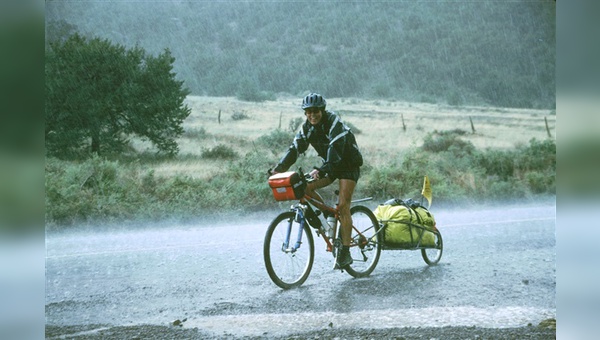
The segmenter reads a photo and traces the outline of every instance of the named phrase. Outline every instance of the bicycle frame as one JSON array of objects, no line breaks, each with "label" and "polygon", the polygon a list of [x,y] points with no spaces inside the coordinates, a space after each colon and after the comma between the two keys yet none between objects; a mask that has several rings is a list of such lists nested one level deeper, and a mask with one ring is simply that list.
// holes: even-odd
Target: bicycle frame
[{"label": "bicycle frame", "polygon": [[[339,212],[337,208],[333,208],[311,196],[306,193],[300,200],[300,204],[311,204],[316,208],[322,211],[327,211],[335,216],[335,217],[339,222]],[[326,243],[328,252],[333,252],[333,245],[331,241],[326,237],[324,233],[320,233],[323,239]],[[338,234],[338,229],[339,223],[336,223],[333,233],[335,239]]]},{"label": "bicycle frame", "polygon": [[[297,214],[296,220],[299,214],[299,219],[298,221],[302,227],[298,230],[298,234],[296,242],[293,248],[289,248],[290,239],[291,235],[291,228],[288,228],[284,244],[282,246],[282,250],[285,252],[295,252],[300,246],[302,242],[302,229],[306,223],[306,219],[304,215],[304,210],[300,208],[292,208]],[[322,211],[326,210],[334,215],[339,222],[339,213],[337,209],[329,206],[306,194],[299,200],[299,204],[311,204],[318,209]],[[331,252],[333,248],[333,244],[331,243],[329,239],[322,234],[323,238],[327,245],[327,251]],[[334,229],[334,235],[337,235],[337,223]]]},{"label": "bicycle frame", "polygon": [[[336,209],[326,204],[307,194],[306,194],[299,200],[299,204],[311,205],[318,209],[322,211],[326,211],[334,215],[337,221],[339,221],[339,211],[336,204]],[[319,233],[327,245],[326,251],[331,252],[334,250],[334,245],[328,237],[322,231]],[[337,238],[338,232],[341,228],[339,223],[337,222],[333,232],[334,237],[333,238],[334,242]],[[303,210],[301,209],[295,209],[297,213],[300,213],[302,219],[300,222],[303,226],[306,221]],[[364,201],[372,200],[372,198],[370,197],[351,201],[351,203],[363,202]],[[301,239],[302,235],[299,230],[298,239],[296,242],[298,248],[301,243]],[[352,227],[358,235],[366,239],[362,233],[354,226]],[[289,234],[286,238],[286,244],[289,244]],[[359,243],[349,245],[352,246],[359,246]],[[289,229],[287,233],[290,233]]]}]

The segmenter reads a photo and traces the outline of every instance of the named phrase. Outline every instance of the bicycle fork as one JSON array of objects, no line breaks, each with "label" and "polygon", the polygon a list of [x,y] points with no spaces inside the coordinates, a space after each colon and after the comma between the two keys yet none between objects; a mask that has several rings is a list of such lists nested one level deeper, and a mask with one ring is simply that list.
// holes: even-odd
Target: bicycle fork
[{"label": "bicycle fork", "polygon": [[[305,221],[302,209],[296,209],[296,214],[293,220],[288,221],[288,227],[286,232],[286,236],[283,243],[282,248],[283,253],[295,253],[297,249],[299,249],[302,243],[302,237]],[[294,246],[290,248],[290,244],[292,235],[292,227],[294,221],[299,222],[299,227],[297,233],[297,237]]]}]

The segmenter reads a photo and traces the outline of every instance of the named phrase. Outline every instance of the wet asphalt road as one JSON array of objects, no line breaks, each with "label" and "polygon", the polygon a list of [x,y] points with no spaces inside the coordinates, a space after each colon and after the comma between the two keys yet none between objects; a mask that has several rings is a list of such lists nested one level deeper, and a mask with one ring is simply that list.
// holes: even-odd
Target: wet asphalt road
[{"label": "wet asphalt road", "polygon": [[253,336],[264,334],[282,334],[331,326],[347,327],[357,323],[361,327],[434,327],[451,326],[516,327],[534,324],[556,315],[555,294],[555,207],[553,202],[466,210],[433,210],[444,240],[444,254],[438,266],[427,267],[418,251],[383,251],[379,264],[371,276],[363,279],[354,279],[347,274],[331,270],[331,255],[326,253],[322,240],[315,240],[316,255],[314,267],[308,280],[298,289],[283,291],[271,282],[264,268],[262,253],[264,232],[274,213],[267,216],[216,224],[156,227],[152,229],[84,231],[66,233],[48,232],[46,239],[46,325],[56,326],[85,325],[168,325],[175,320],[183,320],[183,327],[196,327],[216,335]]}]

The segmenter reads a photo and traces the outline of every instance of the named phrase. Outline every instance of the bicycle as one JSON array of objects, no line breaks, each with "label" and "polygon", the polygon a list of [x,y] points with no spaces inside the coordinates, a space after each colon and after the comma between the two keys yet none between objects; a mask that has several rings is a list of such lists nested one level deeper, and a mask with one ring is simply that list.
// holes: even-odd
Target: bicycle
[{"label": "bicycle", "polygon": [[[342,247],[339,224],[339,212],[337,208],[328,205],[305,193],[304,189],[311,178],[306,174],[302,174],[301,168],[299,172],[286,172],[268,177],[276,200],[282,201],[291,200],[298,200],[288,211],[280,213],[270,224],[265,235],[263,252],[266,269],[271,280],[278,286],[284,289],[288,289],[300,286],[306,281],[312,269],[315,251],[313,231],[326,242],[326,252],[331,252],[335,261]],[[375,268],[381,255],[381,236],[379,223],[370,209],[362,205],[353,205],[350,210],[353,222],[351,238],[350,251],[353,260],[352,264],[341,269],[356,278],[369,276]],[[373,199],[371,198],[352,200],[352,204]],[[324,224],[319,215],[324,215],[326,220]]]}]

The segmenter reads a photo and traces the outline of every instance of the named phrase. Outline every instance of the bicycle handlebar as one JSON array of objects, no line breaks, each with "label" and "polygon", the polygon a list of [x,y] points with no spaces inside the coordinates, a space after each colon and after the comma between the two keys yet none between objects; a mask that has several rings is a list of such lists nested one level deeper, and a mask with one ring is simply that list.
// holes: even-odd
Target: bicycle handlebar
[{"label": "bicycle handlebar", "polygon": [[[304,173],[301,167],[299,167],[297,172],[307,183],[315,181],[316,179],[311,176],[310,173]],[[275,174],[273,170],[274,169],[269,169],[268,168],[267,173],[269,177]],[[339,193],[336,189],[336,195],[340,194]],[[316,167],[314,167],[314,169],[319,169]]]}]

